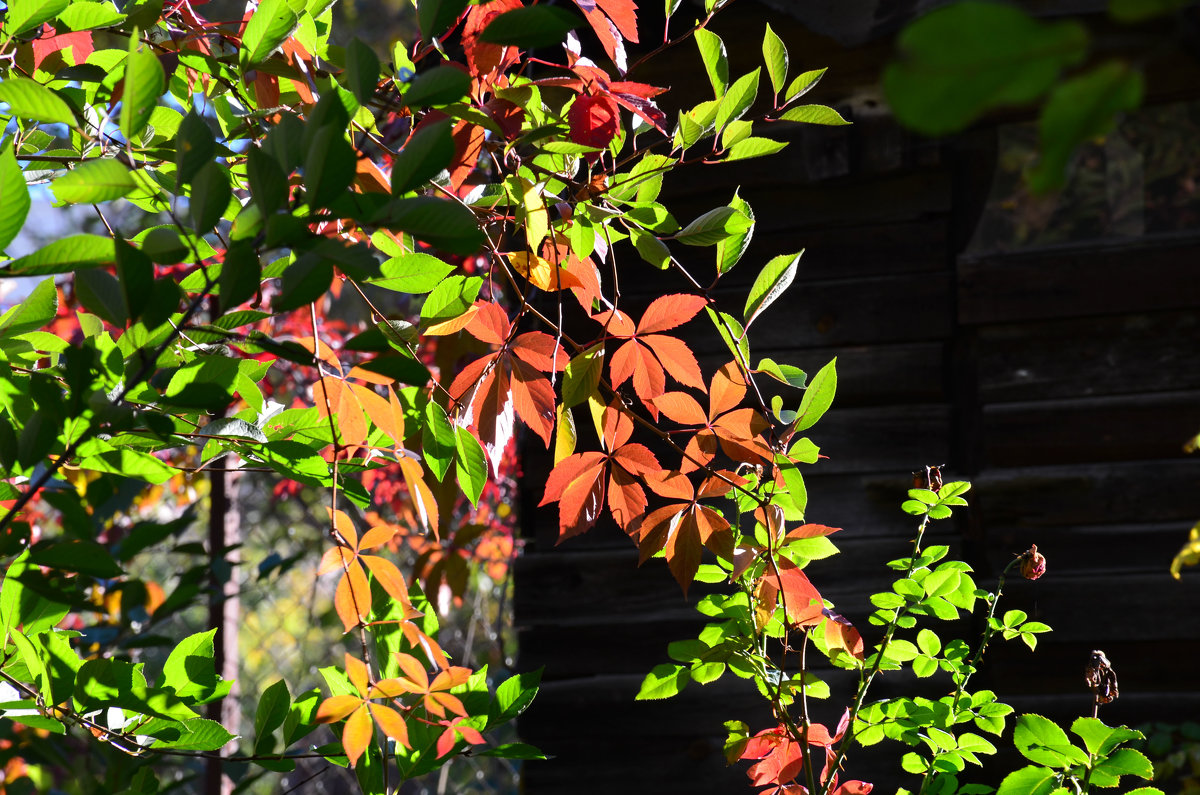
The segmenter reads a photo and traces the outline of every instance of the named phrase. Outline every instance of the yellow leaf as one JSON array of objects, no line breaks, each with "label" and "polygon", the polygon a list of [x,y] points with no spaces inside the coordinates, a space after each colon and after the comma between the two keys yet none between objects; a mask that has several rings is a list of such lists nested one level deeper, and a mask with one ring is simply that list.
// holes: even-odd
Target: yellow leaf
[{"label": "yellow leaf", "polygon": [[520,177],[519,182],[522,189],[522,204],[524,209],[527,246],[530,250],[536,250],[549,231],[549,214],[542,198],[540,187]]},{"label": "yellow leaf", "polygon": [[556,431],[554,457],[555,466],[574,452],[577,440],[577,435],[572,412],[560,403],[556,408]]}]

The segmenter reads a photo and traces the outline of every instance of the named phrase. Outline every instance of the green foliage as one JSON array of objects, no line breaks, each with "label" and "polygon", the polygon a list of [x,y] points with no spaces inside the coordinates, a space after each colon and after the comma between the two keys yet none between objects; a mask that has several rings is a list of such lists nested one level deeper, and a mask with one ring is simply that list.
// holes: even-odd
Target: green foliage
[{"label": "green foliage", "polygon": [[[996,795],[1014,795],[1029,793],[1090,792],[1092,787],[1107,788],[1119,786],[1124,775],[1147,780],[1155,776],[1149,760],[1138,750],[1122,746],[1129,741],[1145,739],[1140,731],[1123,727],[1110,727],[1096,718],[1082,717],[1075,720],[1070,729],[1082,742],[1082,747],[1073,744],[1064,731],[1052,721],[1042,716],[1030,714],[1018,717],[1014,733],[1014,742],[1021,755],[1035,764],[1024,767],[1007,775]],[[1129,791],[1147,795],[1163,795],[1161,790],[1149,786]]]}]

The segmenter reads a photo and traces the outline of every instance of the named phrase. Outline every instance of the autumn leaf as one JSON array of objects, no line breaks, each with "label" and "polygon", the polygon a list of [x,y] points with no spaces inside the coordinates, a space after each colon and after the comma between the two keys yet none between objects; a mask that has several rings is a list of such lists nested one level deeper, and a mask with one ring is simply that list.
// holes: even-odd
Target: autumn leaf
[{"label": "autumn leaf", "polygon": [[848,654],[860,661],[864,660],[864,642],[860,634],[846,618],[828,609],[822,609],[825,620],[823,624],[825,642],[830,652],[831,660],[838,652]]},{"label": "autumn leaf", "polygon": [[682,294],[663,295],[651,303],[636,326],[626,314],[619,310],[609,310],[594,316],[594,320],[603,324],[611,337],[628,340],[614,351],[609,362],[610,377],[614,388],[631,379],[636,393],[656,420],[660,411],[653,401],[665,393],[666,376],[668,372],[677,382],[698,389],[704,388],[700,369],[690,349],[679,338],[659,333],[676,327],[690,320],[708,303],[702,296]]},{"label": "autumn leaf", "polygon": [[610,57],[620,72],[625,73],[627,65],[623,39],[636,43],[639,41],[637,29],[636,4],[631,0],[575,0],[576,4],[583,13]]},{"label": "autumn leaf", "polygon": [[686,473],[708,465],[714,460],[718,447],[733,460],[742,463],[766,462],[771,460],[771,450],[760,435],[770,426],[761,412],[751,408],[737,408],[747,393],[747,384],[735,362],[730,362],[720,368],[710,381],[708,411],[704,411],[696,400],[685,392],[667,392],[654,399],[653,403],[665,416],[682,425],[701,427],[686,445],[681,471]]},{"label": "autumn leaf", "polygon": [[441,669],[431,681],[424,666],[417,658],[402,652],[395,652],[393,656],[404,675],[380,682],[377,686],[378,692],[394,699],[406,694],[416,694],[421,696],[421,703],[428,714],[445,719],[447,711],[466,718],[467,712],[461,700],[449,692],[453,688],[466,683],[472,672],[469,668],[458,666],[448,666]]},{"label": "autumn leaf", "polygon": [[681,500],[648,513],[628,528],[628,532],[638,545],[641,563],[663,549],[670,569],[685,594],[694,579],[705,547],[723,559],[733,561],[733,534],[729,522],[713,508],[699,504],[698,500],[722,496],[728,493],[733,486],[733,480],[743,480],[732,473],[720,473],[704,480],[699,489],[695,489],[687,476],[679,472],[654,472],[646,476],[647,485],[661,496]]},{"label": "autumn leaf", "polygon": [[[598,95],[584,94],[575,99],[568,114],[569,140],[579,144],[604,150],[620,131],[619,107],[611,96],[602,94]],[[600,157],[601,152],[590,152],[585,158],[590,162],[594,162]]]},{"label": "autumn leaf", "polygon": [[462,369],[449,388],[450,397],[463,409],[462,424],[475,426],[479,440],[488,452],[494,472],[512,434],[514,413],[549,446],[555,419],[555,392],[546,373],[564,370],[570,357],[552,336],[542,332],[528,332],[513,337],[511,322],[497,304],[481,301],[476,303],[477,314],[466,327],[467,332],[484,342],[502,345],[500,350],[476,360]]},{"label": "autumn leaf", "polygon": [[799,627],[810,627],[820,623],[824,616],[824,607],[822,597],[805,573],[793,562],[785,558],[779,558],[774,568],[768,567],[757,585],[758,605],[760,625],[773,613],[782,595],[788,622]]},{"label": "autumn leaf", "polygon": [[439,736],[436,745],[438,758],[445,756],[451,752],[460,737],[471,744],[485,744],[485,741],[479,731],[469,726],[463,725],[466,718],[462,717],[456,717],[450,720],[441,720],[437,724],[445,727],[443,731]]},{"label": "autumn leaf", "polygon": [[380,697],[392,698],[386,694],[392,689],[392,680],[384,680],[374,685],[369,685],[369,671],[364,663],[347,653],[345,657],[345,672],[358,695],[345,694],[332,696],[321,703],[315,716],[318,723],[329,723],[345,720],[342,738],[343,744],[350,766],[354,767],[373,739],[375,724],[402,747],[408,747],[408,737],[407,726],[402,716],[394,709],[386,705],[374,703],[371,699]]},{"label": "autumn leaf", "polygon": [[560,530],[559,541],[584,532],[596,523],[606,499],[611,514],[619,526],[626,529],[646,511],[647,499],[639,479],[649,473],[661,470],[658,460],[648,448],[641,444],[629,442],[633,429],[633,422],[618,404],[605,407],[602,416],[602,440],[604,452],[592,451],[570,455],[557,465],[549,475],[541,505],[559,501]]},{"label": "autumn leaf", "polygon": [[344,573],[336,588],[334,600],[335,609],[347,632],[364,622],[371,610],[371,591],[363,566],[369,571],[387,594],[405,606],[406,612],[416,613],[411,604],[405,579],[394,563],[376,555],[363,554],[364,550],[374,549],[387,543],[395,535],[395,528],[383,523],[370,528],[360,539],[350,518],[341,511],[330,511],[333,524],[333,536],[337,545],[323,555],[318,572],[318,576],[338,569]]}]

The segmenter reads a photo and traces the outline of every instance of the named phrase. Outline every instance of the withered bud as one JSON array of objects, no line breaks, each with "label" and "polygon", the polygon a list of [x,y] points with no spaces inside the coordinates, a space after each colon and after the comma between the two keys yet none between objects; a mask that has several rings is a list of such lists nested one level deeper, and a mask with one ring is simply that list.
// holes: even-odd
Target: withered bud
[{"label": "withered bud", "polygon": [[1046,570],[1046,557],[1038,551],[1036,544],[1033,544],[1030,549],[1021,555],[1020,566],[1022,576],[1026,579],[1031,580],[1035,580],[1043,576]]},{"label": "withered bud", "polygon": [[1104,652],[1100,650],[1093,650],[1084,672],[1086,684],[1092,691],[1097,704],[1107,704],[1116,699],[1119,695],[1117,679],[1114,671]]}]

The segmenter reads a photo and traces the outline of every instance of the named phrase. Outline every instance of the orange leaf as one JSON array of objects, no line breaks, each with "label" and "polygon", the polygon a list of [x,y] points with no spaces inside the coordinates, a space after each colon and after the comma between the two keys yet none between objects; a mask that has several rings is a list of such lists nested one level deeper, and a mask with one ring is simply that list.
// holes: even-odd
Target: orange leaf
[{"label": "orange leaf", "polygon": [[397,446],[403,445],[404,435],[404,420],[403,411],[398,402],[391,400],[393,394],[389,388],[389,398],[385,399],[367,387],[357,384],[350,384],[351,388],[358,399],[366,414],[376,426],[389,436]]},{"label": "orange leaf", "polygon": [[346,652],[344,656],[345,669],[347,676],[351,682],[360,693],[365,696],[367,692],[369,684],[369,673],[366,664]]},{"label": "orange leaf", "polygon": [[495,302],[476,301],[477,311],[466,328],[467,332],[482,342],[499,345],[507,339],[511,329],[511,322],[503,308]]},{"label": "orange leaf", "polygon": [[368,158],[361,157],[357,160],[356,169],[357,175],[354,183],[364,192],[390,193],[390,182],[376,164]]},{"label": "orange leaf", "polygon": [[827,536],[841,531],[841,528],[835,528],[817,524],[806,524],[789,531],[786,536],[787,540],[795,540]]},{"label": "orange leaf", "polygon": [[364,621],[371,608],[370,589],[368,581],[360,565],[356,561],[347,568],[335,591],[334,603],[336,611],[344,626],[344,630],[348,632]]},{"label": "orange leaf", "polygon": [[326,512],[332,517],[334,530],[341,536],[347,546],[356,551],[359,545],[357,532],[350,517],[340,510],[335,511],[326,506]]},{"label": "orange leaf", "polygon": [[395,740],[400,746],[408,748],[409,741],[406,723],[400,714],[391,708],[383,705],[371,704],[369,708],[373,718],[386,735]]},{"label": "orange leaf", "polygon": [[360,366],[353,366],[349,372],[346,378],[356,378],[375,385],[390,386],[396,381],[393,378],[373,371]]},{"label": "orange leaf", "polygon": [[316,716],[316,720],[321,723],[329,723],[343,719],[362,705],[363,701],[360,697],[346,694],[333,696],[323,701],[319,707]]},{"label": "orange leaf", "polygon": [[343,746],[348,758],[350,766],[354,767],[367,748],[373,737],[373,723],[364,703],[362,708],[355,711],[349,718],[343,731]]},{"label": "orange leaf", "polygon": [[658,298],[649,305],[637,327],[638,335],[664,331],[679,326],[695,317],[709,302],[702,296],[687,294],[670,294]]},{"label": "orange leaf", "polygon": [[402,473],[409,490],[411,500],[419,518],[428,530],[434,533],[435,538],[440,538],[439,531],[439,513],[437,504],[429,487],[424,480],[424,472],[420,464],[412,458],[402,457],[399,462]]},{"label": "orange leaf", "polygon": [[557,264],[527,251],[519,251],[506,254],[511,265],[534,286],[544,291],[551,292],[572,288],[583,288],[585,285],[565,267],[565,263]]},{"label": "orange leaf", "polygon": [[295,343],[301,346],[332,367],[335,373],[340,376],[342,372],[342,367],[340,362],[328,344],[323,342],[320,345],[320,351],[318,356],[317,352],[317,348],[313,337],[301,337],[294,340]]},{"label": "orange leaf", "polygon": [[374,576],[384,590],[395,599],[407,605],[409,601],[405,579],[396,566],[392,562],[380,557],[371,555],[364,555],[361,559]]}]

